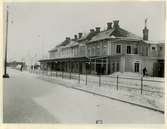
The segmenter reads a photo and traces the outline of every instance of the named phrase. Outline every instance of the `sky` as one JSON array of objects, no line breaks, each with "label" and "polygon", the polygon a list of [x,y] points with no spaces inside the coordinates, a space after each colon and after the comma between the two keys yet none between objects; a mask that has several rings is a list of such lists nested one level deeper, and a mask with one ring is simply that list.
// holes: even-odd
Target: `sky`
[{"label": "sky", "polygon": [[[74,34],[78,34],[80,32],[86,33],[91,29],[97,27],[101,27],[101,30],[105,29],[107,25],[106,24],[107,22],[111,22],[114,20],[119,20],[120,27],[125,29],[137,35],[142,37],[142,30],[144,27],[144,21],[146,17],[148,19],[147,24],[149,31],[149,40],[165,40],[165,3],[161,1],[162,2],[97,2],[93,2],[85,3],[87,2],[65,3],[46,3],[48,2],[40,3],[8,3],[9,16],[8,33],[8,60],[10,61],[14,60],[25,61],[28,63],[32,63],[39,59],[46,58],[48,55],[48,51],[61,42],[67,37],[73,38]],[[4,29],[6,24],[6,4],[4,7]],[[5,35],[5,28],[4,30],[4,37]]]}]

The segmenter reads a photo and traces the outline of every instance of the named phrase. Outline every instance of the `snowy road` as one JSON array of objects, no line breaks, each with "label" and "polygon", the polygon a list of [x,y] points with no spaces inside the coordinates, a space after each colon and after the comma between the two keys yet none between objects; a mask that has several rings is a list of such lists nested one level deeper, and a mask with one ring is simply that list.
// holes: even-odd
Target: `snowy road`
[{"label": "snowy road", "polygon": [[128,104],[112,100],[102,97],[94,95],[73,89],[64,87],[59,85],[40,80],[34,77],[35,76],[27,72],[22,72],[10,69],[8,71],[10,78],[4,80],[4,122],[8,123],[88,123],[95,124],[97,120],[103,120],[103,123],[136,123],[134,124],[141,123],[152,123],[156,124],[160,123],[164,123],[164,114],[150,110]]}]

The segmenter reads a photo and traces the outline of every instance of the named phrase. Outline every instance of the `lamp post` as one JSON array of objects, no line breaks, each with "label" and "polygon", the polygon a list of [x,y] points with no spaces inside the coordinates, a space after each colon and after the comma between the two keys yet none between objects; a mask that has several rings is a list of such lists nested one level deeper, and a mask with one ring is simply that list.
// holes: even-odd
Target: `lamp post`
[{"label": "lamp post", "polygon": [[4,71],[3,78],[9,78],[9,75],[7,73],[7,68],[6,70],[7,64],[7,50],[8,36],[8,6],[7,8],[7,15],[6,19],[7,17],[6,22],[6,40],[5,49],[5,53],[4,66]]}]

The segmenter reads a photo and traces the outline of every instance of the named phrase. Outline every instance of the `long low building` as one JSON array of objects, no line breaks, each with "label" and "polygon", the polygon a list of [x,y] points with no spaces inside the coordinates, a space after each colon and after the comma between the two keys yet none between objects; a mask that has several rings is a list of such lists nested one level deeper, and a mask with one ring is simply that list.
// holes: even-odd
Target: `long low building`
[{"label": "long low building", "polygon": [[147,75],[152,76],[164,77],[164,62],[165,46],[164,41],[159,41],[155,42],[148,40],[148,33],[149,31],[146,25],[143,30],[143,37],[140,37],[124,29],[119,26],[119,21],[114,19],[113,23],[111,22],[107,23],[107,29],[101,31],[99,26],[94,29],[90,29],[90,32],[86,34],[78,33],[78,35],[74,35],[74,38],[66,37],[66,39],[62,42],[49,51],[49,59],[40,60],[42,70],[54,70],[68,72],[74,72],[84,74],[111,74],[114,72],[136,72],[142,74],[143,68],[147,68]]}]

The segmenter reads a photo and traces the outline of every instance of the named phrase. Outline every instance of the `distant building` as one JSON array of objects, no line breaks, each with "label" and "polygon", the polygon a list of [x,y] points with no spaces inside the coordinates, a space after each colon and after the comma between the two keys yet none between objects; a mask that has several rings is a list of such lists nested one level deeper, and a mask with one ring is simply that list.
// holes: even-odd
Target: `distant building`
[{"label": "distant building", "polygon": [[150,41],[148,39],[148,33],[149,31],[146,25],[143,31],[143,38],[136,35],[124,29],[119,26],[119,20],[114,20],[112,24],[112,22],[107,23],[107,28],[108,29],[101,31],[99,26],[94,29],[90,29],[90,33],[84,35],[80,32],[77,37],[75,34],[73,40],[68,37],[61,43],[49,51],[50,58],[41,60],[40,61],[42,69],[47,70],[56,70],[68,72],[76,72],[94,74],[111,74],[114,72],[133,72],[142,73],[143,68],[146,67],[149,76],[160,76],[160,77],[164,76],[164,52],[165,54],[164,45],[164,41],[160,42]]},{"label": "distant building", "polygon": [[26,63],[21,61],[10,61],[12,62],[8,62],[7,65],[9,67],[16,68],[19,64],[19,66],[23,66],[25,68],[26,67]]}]

